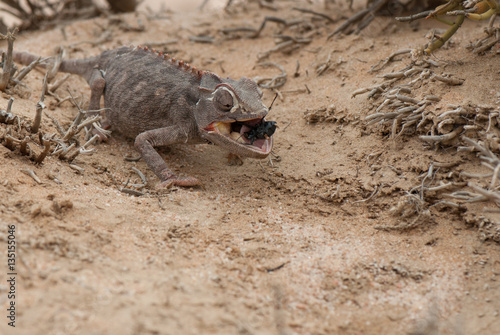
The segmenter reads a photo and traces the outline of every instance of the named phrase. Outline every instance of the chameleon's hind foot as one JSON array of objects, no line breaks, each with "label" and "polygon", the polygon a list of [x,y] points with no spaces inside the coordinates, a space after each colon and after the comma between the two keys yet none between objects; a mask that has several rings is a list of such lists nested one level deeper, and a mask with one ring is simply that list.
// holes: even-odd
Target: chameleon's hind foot
[{"label": "chameleon's hind foot", "polygon": [[201,182],[196,178],[192,177],[182,177],[172,176],[172,177],[160,183],[155,187],[159,189],[168,188],[169,188],[173,186],[190,187],[200,186]]}]

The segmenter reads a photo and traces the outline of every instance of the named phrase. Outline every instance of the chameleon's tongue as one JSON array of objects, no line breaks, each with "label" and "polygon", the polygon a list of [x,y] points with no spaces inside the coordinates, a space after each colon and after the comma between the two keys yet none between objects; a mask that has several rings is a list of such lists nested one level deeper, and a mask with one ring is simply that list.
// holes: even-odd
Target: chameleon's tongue
[{"label": "chameleon's tongue", "polygon": [[261,149],[263,148],[263,146],[268,144],[268,141],[265,139],[257,139],[256,141],[255,139],[252,145],[257,147]]},{"label": "chameleon's tongue", "polygon": [[242,135],[247,132],[249,132],[252,128],[244,124],[244,126],[243,124],[240,130],[240,134]]},{"label": "chameleon's tongue", "polygon": [[250,142],[247,138],[245,134],[247,132],[251,130],[253,128],[251,128],[246,125],[242,125],[238,133],[235,131],[231,132],[231,137],[236,141],[245,144],[250,144]]}]

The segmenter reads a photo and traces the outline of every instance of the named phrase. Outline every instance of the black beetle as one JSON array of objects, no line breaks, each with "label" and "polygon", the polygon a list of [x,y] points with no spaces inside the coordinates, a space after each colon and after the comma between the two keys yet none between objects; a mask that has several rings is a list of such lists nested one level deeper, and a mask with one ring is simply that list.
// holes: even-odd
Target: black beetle
[{"label": "black beetle", "polygon": [[253,144],[255,140],[260,139],[265,139],[272,136],[276,130],[277,126],[275,121],[264,121],[257,125],[247,132],[244,133],[245,137],[252,142],[250,143]]}]

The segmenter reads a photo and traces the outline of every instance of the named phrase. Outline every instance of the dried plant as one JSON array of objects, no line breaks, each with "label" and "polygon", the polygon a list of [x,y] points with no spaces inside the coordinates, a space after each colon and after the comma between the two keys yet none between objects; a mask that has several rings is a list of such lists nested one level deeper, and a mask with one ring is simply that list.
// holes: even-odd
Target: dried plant
[{"label": "dried plant", "polygon": [[[92,0],[27,0],[23,1],[19,0],[0,0],[0,11],[11,15],[20,20],[19,27],[22,30],[43,28],[44,26],[66,20],[77,18],[82,19],[97,16],[106,9],[100,7]],[[137,5],[137,0],[131,0],[121,1],[113,0],[107,0],[111,10],[115,12],[125,12],[134,11]],[[7,27],[3,24],[4,29]]]},{"label": "dried plant", "polygon": [[[494,29],[493,24],[496,17],[500,12],[500,5],[497,0],[484,0],[480,1],[468,0],[450,0],[444,4],[439,6],[433,10],[423,12],[409,16],[395,18],[399,21],[408,22],[423,18],[430,19],[434,19],[450,26],[446,32],[441,36],[434,35],[429,43],[422,48],[421,52],[426,55],[430,54],[444,45],[456,32],[461,26],[466,18],[473,20],[486,20],[490,19],[489,27],[487,30],[488,37],[494,36],[494,40],[481,43],[476,47],[481,48],[480,51],[474,50],[477,52],[481,52],[490,48],[499,41],[499,37],[498,28]],[[452,22],[447,18],[453,17],[455,18]],[[488,47],[483,47],[488,44]]]}]

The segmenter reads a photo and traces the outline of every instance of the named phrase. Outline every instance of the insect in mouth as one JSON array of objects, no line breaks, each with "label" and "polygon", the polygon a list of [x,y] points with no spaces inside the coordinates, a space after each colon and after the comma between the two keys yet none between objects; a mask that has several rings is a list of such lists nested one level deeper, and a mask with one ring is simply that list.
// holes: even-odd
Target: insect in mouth
[{"label": "insect in mouth", "polygon": [[[266,139],[270,137],[275,133],[277,126],[275,121],[264,121],[264,116],[258,124],[254,125],[249,131],[243,133],[243,135],[246,139],[250,141],[249,145],[253,145],[256,140],[261,139]],[[278,95],[277,93],[267,111],[271,111],[273,105]]]},{"label": "insect in mouth", "polygon": [[247,132],[244,133],[244,135],[247,139],[251,141],[250,145],[253,145],[254,141],[260,139],[264,139],[268,138],[272,136],[276,130],[277,126],[275,121],[265,121],[260,123],[251,129]]}]

